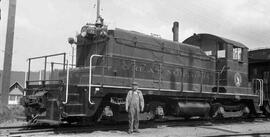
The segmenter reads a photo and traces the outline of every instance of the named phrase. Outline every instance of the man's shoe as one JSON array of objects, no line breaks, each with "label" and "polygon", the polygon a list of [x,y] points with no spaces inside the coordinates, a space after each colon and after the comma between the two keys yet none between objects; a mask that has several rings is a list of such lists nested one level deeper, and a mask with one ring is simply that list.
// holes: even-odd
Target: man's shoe
[{"label": "man's shoe", "polygon": [[135,133],[141,133],[137,130],[134,130]]},{"label": "man's shoe", "polygon": [[132,130],[131,132],[129,129],[128,134],[132,134]]}]

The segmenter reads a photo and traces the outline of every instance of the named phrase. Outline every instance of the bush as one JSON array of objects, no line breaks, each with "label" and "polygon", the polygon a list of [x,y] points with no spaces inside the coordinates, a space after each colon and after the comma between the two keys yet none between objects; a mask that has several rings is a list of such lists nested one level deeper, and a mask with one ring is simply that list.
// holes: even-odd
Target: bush
[{"label": "bush", "polygon": [[4,123],[2,122],[17,120],[19,118],[25,117],[24,116],[24,110],[23,106],[19,105],[7,105],[9,106],[5,106],[1,109],[3,109],[3,111],[4,112],[0,113],[0,123]]}]

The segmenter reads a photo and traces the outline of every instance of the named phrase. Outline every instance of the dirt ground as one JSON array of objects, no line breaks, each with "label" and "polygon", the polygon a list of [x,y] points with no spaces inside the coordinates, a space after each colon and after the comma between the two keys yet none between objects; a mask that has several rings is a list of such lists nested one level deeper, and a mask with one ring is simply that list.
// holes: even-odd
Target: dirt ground
[{"label": "dirt ground", "polygon": [[[59,134],[50,134],[45,136],[48,137],[136,137],[188,137],[201,136],[199,137],[218,136],[224,137],[227,136],[243,136],[247,137],[251,136],[254,137],[260,136],[261,137],[266,136],[270,136],[270,121],[257,121],[255,122],[243,122],[235,124],[220,124],[216,125],[194,126],[161,126],[154,128],[148,128],[140,129],[140,133],[127,134],[127,132],[123,130],[114,130],[100,131],[96,131],[89,133],[85,133]],[[41,136],[43,135],[39,135],[37,136]]]}]

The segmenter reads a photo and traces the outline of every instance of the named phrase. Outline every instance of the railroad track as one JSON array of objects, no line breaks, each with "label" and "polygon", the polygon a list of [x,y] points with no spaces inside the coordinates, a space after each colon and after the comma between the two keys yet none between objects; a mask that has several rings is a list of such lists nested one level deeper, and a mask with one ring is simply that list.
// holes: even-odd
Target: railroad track
[{"label": "railroad track", "polygon": [[[58,134],[79,133],[91,133],[95,131],[107,131],[112,130],[123,131],[127,131],[128,125],[127,127],[127,122],[122,122],[117,124],[117,126],[114,125],[116,124],[98,124],[90,126],[67,125],[53,126],[30,126],[8,127],[0,127],[0,136],[6,136],[13,137],[41,135],[43,136],[51,134]],[[223,124],[228,124],[241,123],[243,124],[251,122],[260,122],[269,121],[269,119],[264,117],[255,118],[247,119],[236,117],[238,118],[227,118],[210,120],[202,119],[177,120],[163,121],[146,121],[148,122],[143,121],[141,122],[140,127],[141,129],[148,128],[162,128],[166,127],[197,126],[209,126]]]}]

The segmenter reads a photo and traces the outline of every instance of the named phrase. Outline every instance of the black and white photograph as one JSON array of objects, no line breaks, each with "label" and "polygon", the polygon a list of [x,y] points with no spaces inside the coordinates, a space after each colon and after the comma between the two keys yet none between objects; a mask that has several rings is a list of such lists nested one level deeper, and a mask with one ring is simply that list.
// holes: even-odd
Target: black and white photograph
[{"label": "black and white photograph", "polygon": [[0,136],[7,137],[175,137],[265,137],[270,136],[270,0],[133,0],[0,0]]}]

